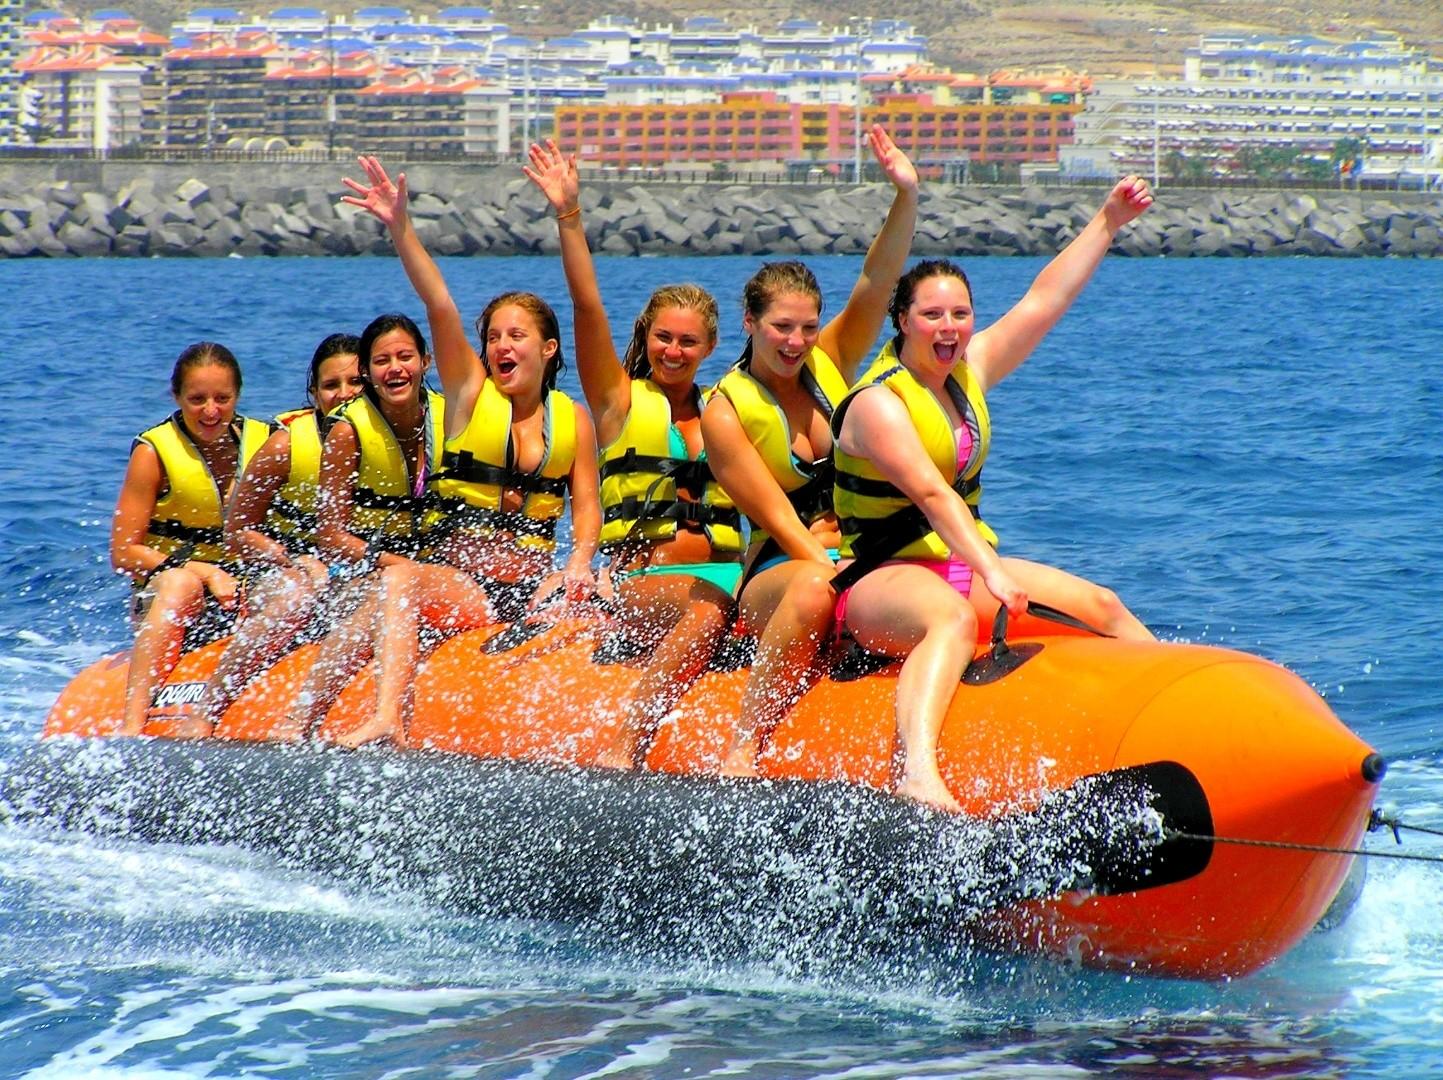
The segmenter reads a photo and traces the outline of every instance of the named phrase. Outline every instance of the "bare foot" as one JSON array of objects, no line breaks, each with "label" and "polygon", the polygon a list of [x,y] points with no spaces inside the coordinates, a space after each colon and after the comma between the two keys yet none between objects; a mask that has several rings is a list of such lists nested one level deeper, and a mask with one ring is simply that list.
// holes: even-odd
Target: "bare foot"
[{"label": "bare foot", "polygon": [[755,778],[759,776],[756,761],[758,750],[755,740],[746,740],[733,748],[725,757],[718,770],[718,775],[730,777]]},{"label": "bare foot", "polygon": [[962,813],[962,806],[952,795],[938,774],[934,773],[930,776],[903,776],[896,786],[895,793],[900,797],[908,799],[951,813]]},{"label": "bare foot", "polygon": [[374,718],[353,729],[333,738],[333,744],[344,748],[355,749],[369,745],[390,743],[399,744],[400,740],[398,731],[394,725]]}]

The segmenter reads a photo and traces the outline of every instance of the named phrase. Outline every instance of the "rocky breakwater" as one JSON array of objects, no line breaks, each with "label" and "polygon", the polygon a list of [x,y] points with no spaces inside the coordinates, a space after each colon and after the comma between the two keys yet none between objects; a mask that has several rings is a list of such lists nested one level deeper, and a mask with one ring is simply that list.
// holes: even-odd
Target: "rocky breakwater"
[{"label": "rocky breakwater", "polygon": [[[383,228],[367,214],[337,201],[335,189],[305,184],[207,182],[192,175],[177,183],[138,174],[109,191],[103,182],[47,179],[28,183],[14,176],[0,180],[0,253],[3,257],[382,255],[392,252]],[[863,253],[887,210],[892,190],[884,185],[822,186],[625,183],[588,183],[584,191],[585,226],[595,251],[617,255],[750,254],[772,256]],[[1443,252],[1443,200],[1397,193],[1269,192],[1239,194],[1163,189],[1153,210],[1123,234],[1114,247],[1119,254],[1146,256],[1435,256]],[[917,255],[1048,255],[1061,249],[1090,219],[1104,194],[1100,189],[933,187],[924,192],[914,249]],[[556,251],[556,229],[540,196],[528,182],[503,171],[426,168],[427,190],[414,196],[410,211],[422,241],[438,255],[547,253]],[[448,199],[429,191],[467,192]]]}]

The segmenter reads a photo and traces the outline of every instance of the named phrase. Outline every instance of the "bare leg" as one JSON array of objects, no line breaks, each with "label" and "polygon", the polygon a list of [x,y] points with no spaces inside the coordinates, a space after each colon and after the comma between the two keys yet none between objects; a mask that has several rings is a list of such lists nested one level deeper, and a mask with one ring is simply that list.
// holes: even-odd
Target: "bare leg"
[{"label": "bare leg", "polygon": [[318,655],[307,675],[287,718],[275,731],[275,738],[284,741],[307,737],[313,733],[350,679],[370,661],[374,650],[374,628],[381,602],[381,589],[375,574],[366,579],[341,585],[342,589],[362,591],[356,608],[335,626],[323,641]]},{"label": "bare leg", "polygon": [[[1027,560],[1005,557],[1002,561],[1007,571],[1032,600],[1055,607],[1115,637],[1126,640],[1151,641],[1156,637],[1122,602],[1113,591],[1057,568]],[[975,576],[970,599],[984,625],[994,618],[999,605],[979,578]]]},{"label": "bare leg", "polygon": [[420,630],[423,622],[447,635],[489,624],[495,620],[485,590],[469,575],[450,567],[402,562],[385,568],[381,573],[380,600],[372,625],[376,662],[376,708],[370,720],[335,740],[339,746],[354,747],[377,742],[402,742],[409,717],[416,673],[420,662]]},{"label": "bare leg", "polygon": [[300,567],[286,567],[267,575],[249,593],[250,612],[238,625],[203,693],[199,706],[200,715],[211,725],[216,724],[257,674],[271,666],[285,651],[306,624],[315,606],[317,594],[310,575]]},{"label": "bare leg", "polygon": [[760,636],[756,657],[746,684],[733,745],[720,767],[721,775],[754,777],[760,746],[820,675],[818,656],[831,631],[836,597],[829,584],[835,572],[817,563],[793,561],[775,569],[789,568],[787,586]]},{"label": "bare leg", "polygon": [[131,656],[122,724],[119,733],[125,735],[143,734],[154,691],[171,673],[180,657],[187,627],[203,610],[206,592],[203,580],[181,565],[161,571],[148,584],[154,596],[137,632]]},{"label": "bare leg", "polygon": [[628,579],[619,589],[624,605],[622,618],[644,635],[655,650],[633,691],[620,729],[612,743],[597,756],[597,765],[625,770],[641,766],[654,738],[658,724],[671,711],[701,675],[730,624],[733,604],[729,596],[704,580],[684,575],[658,575]]},{"label": "bare leg", "polygon": [[937,760],[938,741],[946,712],[975,648],[978,618],[970,603],[934,574],[917,566],[882,567],[863,578],[850,592],[847,610],[847,626],[861,646],[887,655],[905,657],[897,686],[896,718],[905,759],[896,788],[898,795],[956,813],[962,808],[943,782]]}]

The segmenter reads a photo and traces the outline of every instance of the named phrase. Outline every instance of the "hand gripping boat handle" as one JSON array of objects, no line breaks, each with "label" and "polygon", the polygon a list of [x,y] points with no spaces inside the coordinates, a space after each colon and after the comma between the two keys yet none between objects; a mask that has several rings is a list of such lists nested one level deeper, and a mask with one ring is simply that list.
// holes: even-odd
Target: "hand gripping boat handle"
[{"label": "hand gripping boat handle", "polygon": [[[1109,638],[1113,636],[1061,610],[1039,602],[1029,601],[1026,609],[1028,614],[1044,620],[1086,631],[1096,636]],[[1008,611],[1005,605],[999,607],[994,620],[991,640],[994,660],[1006,654],[1007,648],[1005,638],[1008,625]]]}]

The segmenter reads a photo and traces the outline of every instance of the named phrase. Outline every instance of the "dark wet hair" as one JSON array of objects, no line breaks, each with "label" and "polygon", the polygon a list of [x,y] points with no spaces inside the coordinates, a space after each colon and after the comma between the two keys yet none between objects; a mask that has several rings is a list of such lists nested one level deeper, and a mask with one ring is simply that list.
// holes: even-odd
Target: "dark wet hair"
[{"label": "dark wet hair", "polygon": [[958,263],[945,259],[922,260],[904,273],[899,279],[893,293],[888,310],[895,333],[892,338],[893,351],[900,357],[903,343],[903,336],[900,329],[900,321],[903,314],[913,303],[917,289],[923,281],[936,277],[953,277],[959,279],[967,289],[968,297],[972,299],[972,289],[967,276]]},{"label": "dark wet hair", "polygon": [[688,283],[661,286],[653,293],[636,320],[622,362],[627,374],[633,378],[649,378],[652,372],[646,346],[648,336],[655,321],[662,311],[673,308],[695,311],[701,318],[710,345],[714,346],[718,336],[718,307],[714,297],[700,286]]},{"label": "dark wet hair", "polygon": [[515,305],[530,313],[535,319],[544,340],[554,340],[558,344],[543,376],[542,389],[548,391],[555,388],[558,376],[565,365],[558,318],[550,305],[537,294],[525,291],[512,291],[498,295],[489,301],[476,321],[475,326],[480,341],[482,362],[489,375],[490,371],[487,355],[487,338],[490,322],[496,311],[505,306]]},{"label": "dark wet hair", "polygon": [[[755,320],[760,319],[767,307],[780,296],[787,293],[799,293],[816,300],[819,316],[823,308],[823,298],[820,286],[813,272],[804,264],[796,260],[786,260],[764,264],[745,284],[743,290],[743,311]],[[749,334],[738,363],[749,361],[752,354],[752,341]]]},{"label": "dark wet hair", "polygon": [[324,338],[317,346],[309,363],[307,382],[307,397],[312,400],[318,385],[321,366],[333,356],[351,354],[360,355],[360,340],[356,335],[341,333],[333,333]]},{"label": "dark wet hair", "polygon": [[188,345],[177,358],[172,371],[170,386],[173,396],[179,399],[186,374],[194,369],[214,364],[229,369],[234,379],[237,396],[242,388],[242,376],[240,366],[233,353],[223,345],[207,340]]},{"label": "dark wet hair", "polygon": [[427,343],[421,330],[411,318],[402,313],[386,313],[376,317],[365,327],[357,342],[356,350],[360,363],[360,373],[369,385],[369,367],[372,351],[377,340],[382,336],[394,330],[400,329],[410,335],[420,355],[428,355]]}]

